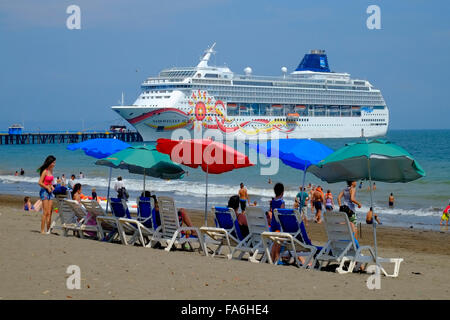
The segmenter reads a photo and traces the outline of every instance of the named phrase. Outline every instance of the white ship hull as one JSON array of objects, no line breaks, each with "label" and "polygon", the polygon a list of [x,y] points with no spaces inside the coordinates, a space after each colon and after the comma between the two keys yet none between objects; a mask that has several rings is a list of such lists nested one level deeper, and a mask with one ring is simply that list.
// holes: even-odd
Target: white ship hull
[{"label": "white ship hull", "polygon": [[[189,132],[190,138],[202,138],[205,133],[226,139],[245,140],[283,138],[302,139],[309,138],[313,139],[332,138],[352,138],[385,136],[388,129],[388,112],[385,108],[385,113],[363,112],[360,117],[317,116],[307,117],[298,117],[298,121],[279,121],[280,117],[250,117],[246,116],[236,117],[228,117],[227,120],[235,118],[242,120],[232,122],[224,128],[232,128],[231,133],[215,127],[214,121],[198,121],[170,108],[145,108],[133,106],[115,106],[114,108],[122,117],[130,122],[141,135],[144,141],[155,141],[160,138],[180,138],[173,135]],[[153,112],[156,114],[139,121],[134,121],[128,115],[140,114],[145,115]],[[257,123],[262,120],[265,124]],[[239,124],[247,123],[243,126]]]}]

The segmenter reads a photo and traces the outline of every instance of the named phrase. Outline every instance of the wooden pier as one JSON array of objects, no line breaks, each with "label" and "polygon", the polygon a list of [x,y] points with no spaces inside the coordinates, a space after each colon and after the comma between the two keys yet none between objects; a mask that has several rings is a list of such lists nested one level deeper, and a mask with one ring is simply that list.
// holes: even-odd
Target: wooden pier
[{"label": "wooden pier", "polygon": [[111,132],[105,131],[103,132],[72,132],[50,133],[28,133],[16,134],[0,133],[0,145],[19,144],[53,144],[76,143],[91,139],[100,138],[115,138],[127,142],[142,142],[143,140],[141,136],[138,132],[131,131],[121,132]]}]

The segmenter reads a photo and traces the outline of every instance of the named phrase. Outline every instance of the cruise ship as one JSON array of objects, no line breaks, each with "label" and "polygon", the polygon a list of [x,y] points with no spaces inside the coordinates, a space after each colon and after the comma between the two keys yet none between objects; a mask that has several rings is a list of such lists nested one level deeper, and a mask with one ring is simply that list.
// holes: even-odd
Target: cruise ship
[{"label": "cruise ship", "polygon": [[241,140],[283,138],[345,138],[385,136],[389,122],[389,112],[381,92],[366,80],[352,79],[348,73],[331,72],[325,50],[313,50],[304,56],[297,68],[289,74],[284,66],[279,76],[254,76],[250,67],[246,67],[243,74],[235,74],[227,66],[211,66],[207,63],[214,52],[215,43],[204,52],[196,67],[177,67],[162,70],[158,76],[147,78],[141,85],[141,93],[132,105],[113,106],[112,109],[136,128],[145,141],[155,141],[159,138],[174,138],[177,129],[186,129],[193,137],[196,132],[211,130],[213,135],[224,134],[228,138]]}]

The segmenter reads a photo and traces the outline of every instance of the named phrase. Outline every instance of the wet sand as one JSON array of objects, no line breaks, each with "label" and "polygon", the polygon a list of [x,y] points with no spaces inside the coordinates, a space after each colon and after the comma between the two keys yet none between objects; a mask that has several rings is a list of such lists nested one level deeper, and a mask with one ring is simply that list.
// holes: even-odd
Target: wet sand
[{"label": "wet sand", "polygon": [[[404,257],[398,278],[381,277],[381,290],[369,290],[365,284],[369,275],[356,273],[341,275],[333,272],[305,270],[290,266],[276,266],[265,264],[254,264],[250,262],[207,257],[197,252],[177,251],[167,253],[163,250],[138,247],[56,235],[43,235],[39,234],[41,213],[37,212],[26,212],[22,210],[23,197],[0,195],[0,299],[220,299],[449,299],[450,234],[447,229],[441,232],[378,226],[377,231],[379,255],[383,257]],[[66,288],[67,270],[68,265],[78,265],[81,270],[81,290],[70,290]],[[320,245],[326,241],[324,226],[310,223],[307,228],[313,243]],[[372,226],[363,225],[360,245],[373,245]],[[196,226],[203,225],[203,211],[187,210]],[[213,225],[211,218],[209,224]]]}]

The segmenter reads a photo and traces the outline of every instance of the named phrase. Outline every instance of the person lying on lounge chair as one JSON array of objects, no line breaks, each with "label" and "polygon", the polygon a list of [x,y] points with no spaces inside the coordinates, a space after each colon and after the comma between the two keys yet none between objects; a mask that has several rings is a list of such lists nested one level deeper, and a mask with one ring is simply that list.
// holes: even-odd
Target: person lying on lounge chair
[{"label": "person lying on lounge chair", "polygon": [[235,211],[238,222],[240,229],[241,234],[244,238],[245,237],[249,234],[249,231],[247,221],[245,214],[241,212],[241,213],[238,212],[240,205],[240,200],[238,195],[235,195],[230,197],[228,203],[228,207],[233,209]]}]

